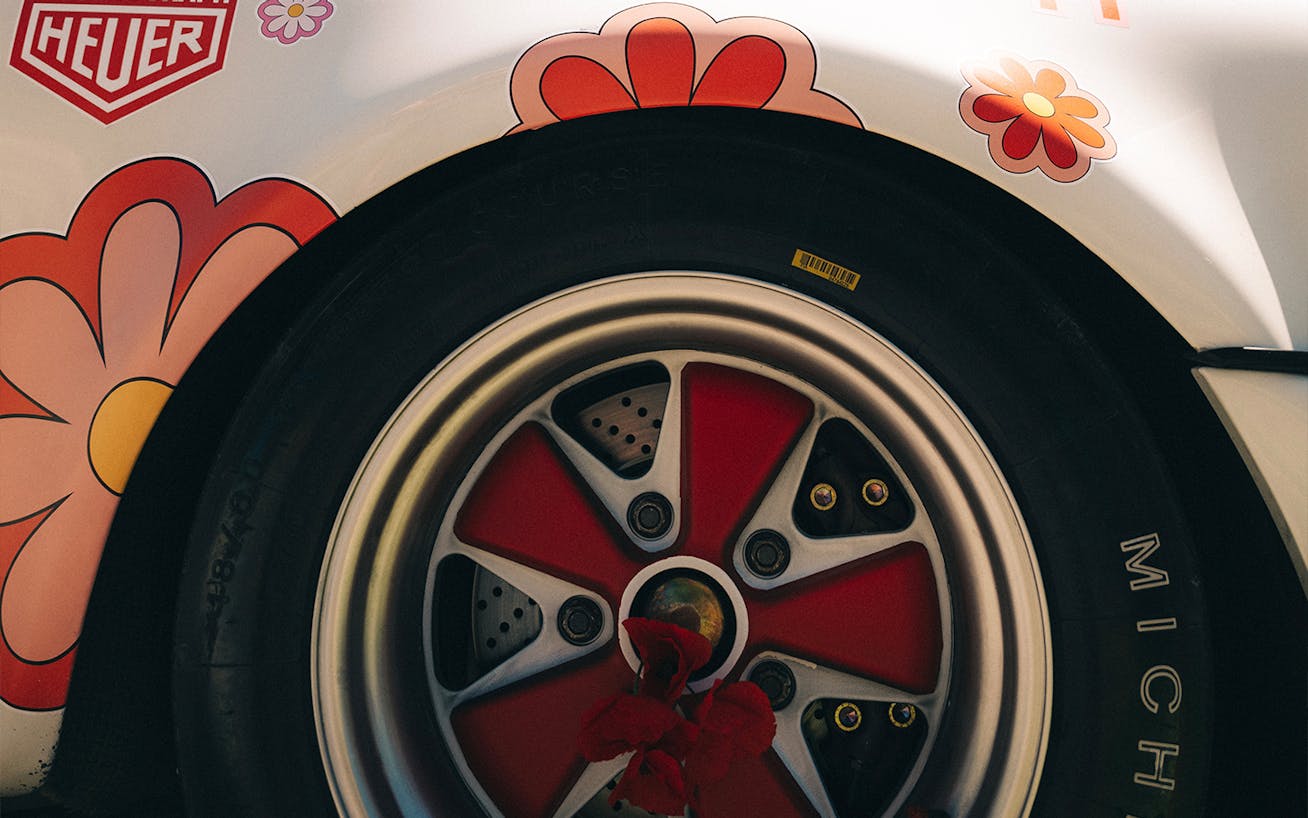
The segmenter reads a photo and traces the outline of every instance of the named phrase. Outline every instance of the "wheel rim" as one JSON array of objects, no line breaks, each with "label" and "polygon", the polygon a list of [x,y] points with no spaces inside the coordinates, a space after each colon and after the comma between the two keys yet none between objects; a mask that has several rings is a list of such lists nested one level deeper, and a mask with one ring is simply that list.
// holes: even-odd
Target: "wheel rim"
[{"label": "wheel rim", "polygon": [[[818,301],[757,281],[704,273],[669,272],[606,279],[544,298],[493,325],[447,357],[407,399],[375,441],[343,502],[321,574],[313,631],[312,683],[322,755],[334,797],[343,814],[436,813],[461,789],[490,813],[571,815],[599,802],[624,760],[585,766],[573,748],[580,711],[629,684],[633,671],[617,622],[647,612],[648,579],[664,569],[711,566],[733,639],[692,691],[729,672],[762,678],[790,673],[794,696],[776,712],[778,729],[772,752],[731,774],[751,783],[720,796],[737,807],[752,797],[798,815],[852,809],[845,782],[824,760],[837,717],[882,725],[880,734],[916,736],[877,756],[894,762],[874,801],[887,814],[911,805],[953,814],[1024,815],[1033,799],[1047,736],[1051,682],[1048,621],[1035,556],[1011,493],[975,430],[932,379],[880,335]],[[835,466],[841,485],[824,484],[819,455],[877,465],[870,476]],[[668,500],[670,522],[636,500],[652,496]],[[908,507],[908,517],[886,517],[887,493]],[[854,523],[826,521],[849,503]]]}]

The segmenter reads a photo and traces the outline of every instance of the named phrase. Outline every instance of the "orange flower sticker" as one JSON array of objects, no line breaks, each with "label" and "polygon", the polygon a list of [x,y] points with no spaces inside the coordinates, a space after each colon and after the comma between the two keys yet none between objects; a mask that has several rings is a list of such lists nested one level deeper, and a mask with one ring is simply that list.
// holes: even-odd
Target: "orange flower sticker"
[{"label": "orange flower sticker", "polygon": [[1037,168],[1055,182],[1074,182],[1087,174],[1093,160],[1107,160],[1116,154],[1116,143],[1106,129],[1109,119],[1107,108],[1095,97],[1079,88],[1067,70],[1047,61],[1028,62],[1017,56],[1005,54],[997,56],[998,71],[993,64],[968,64],[961,69],[969,85],[959,101],[960,115],[970,128],[989,137],[990,156],[1003,170],[1022,174]]},{"label": "orange flower sticker", "polygon": [[816,56],[812,44],[799,30],[773,19],[741,17],[719,22],[698,9],[679,4],[656,3],[629,9],[610,18],[597,33],[580,32],[556,35],[534,45],[517,62],[511,80],[512,102],[522,124],[515,131],[537,128],[563,120],[604,113],[641,108],[689,106],[731,106],[786,111],[861,127],[860,119],[846,104],[815,88]]}]

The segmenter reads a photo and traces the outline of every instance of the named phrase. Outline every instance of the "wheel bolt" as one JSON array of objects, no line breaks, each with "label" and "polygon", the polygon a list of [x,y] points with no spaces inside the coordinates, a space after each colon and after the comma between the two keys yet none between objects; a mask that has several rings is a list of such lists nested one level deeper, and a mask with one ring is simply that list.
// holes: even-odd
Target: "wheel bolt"
[{"label": "wheel bolt", "polygon": [[810,500],[813,507],[820,511],[827,511],[834,507],[837,496],[836,491],[833,486],[827,483],[817,483],[810,491]]},{"label": "wheel bolt", "polygon": [[666,534],[672,525],[673,513],[672,507],[668,500],[658,493],[651,492],[640,495],[633,500],[628,509],[628,522],[633,532],[642,539],[655,540]]},{"label": "wheel bolt", "polygon": [[907,728],[915,721],[917,713],[915,706],[904,703],[892,703],[889,707],[888,713],[890,722],[897,728]]},{"label": "wheel bolt", "polygon": [[787,541],[777,532],[765,529],[756,532],[750,536],[745,545],[744,557],[747,568],[758,577],[766,579],[775,578],[784,572],[789,563],[790,551]]},{"label": "wheel bolt", "polygon": [[597,638],[603,628],[603,615],[597,603],[587,597],[575,596],[565,601],[558,611],[557,624],[561,635],[570,643],[578,646],[588,644]]},{"label": "wheel bolt", "polygon": [[839,729],[845,732],[853,732],[861,725],[862,715],[860,707],[852,702],[844,702],[837,706],[833,714],[834,723]]},{"label": "wheel bolt", "polygon": [[889,495],[889,489],[887,485],[884,481],[874,478],[866,481],[862,488],[862,496],[866,503],[871,506],[876,507],[883,505],[887,502]]},{"label": "wheel bolt", "polygon": [[757,685],[767,696],[773,711],[781,710],[793,700],[795,693],[795,679],[792,672],[784,663],[773,660],[766,660],[756,665],[750,673],[748,680]]}]

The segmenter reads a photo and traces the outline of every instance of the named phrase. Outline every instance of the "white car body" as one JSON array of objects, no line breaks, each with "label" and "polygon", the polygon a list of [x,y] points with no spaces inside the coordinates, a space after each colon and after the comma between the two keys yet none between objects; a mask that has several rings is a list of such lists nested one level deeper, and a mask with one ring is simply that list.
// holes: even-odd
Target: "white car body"
[{"label": "white car body", "polygon": [[[1308,60],[1308,7],[1300,0],[1237,3],[1123,0],[995,0],[991,2],[869,3],[714,0],[689,7],[650,6],[700,21],[768,17],[804,34],[815,56],[813,87],[854,113],[862,127],[941,157],[1014,195],[1066,230],[1120,275],[1197,351],[1233,348],[1308,351],[1308,164],[1301,160],[1308,110],[1303,92]],[[595,33],[629,4],[588,0],[525,4],[339,0],[312,30],[287,43],[269,34],[259,0],[60,2],[0,0],[0,42],[13,50],[0,75],[0,243],[31,234],[65,235],[87,193],[119,169],[160,156],[183,159],[205,176],[219,200],[257,180],[284,179],[314,193],[344,220],[357,207],[418,171],[524,127],[544,125],[514,108],[513,70],[536,43],[569,32]],[[1019,173],[1001,167],[959,111],[973,68],[1003,55],[1060,66],[1105,108],[1115,154],[1093,158],[1075,181],[1057,181],[1038,168]],[[1301,581],[1308,584],[1308,375],[1201,367],[1195,374],[1239,447],[1286,541]],[[145,89],[139,107],[92,112],[94,93],[78,105],[49,86],[84,87],[65,69],[80,67],[104,80],[92,55],[105,28],[78,27],[107,8],[161,14],[194,6],[207,9],[231,29],[227,43],[202,42],[211,58],[195,80]],[[0,794],[17,795],[39,787],[58,743],[63,706],[17,706],[7,694],[0,704]],[[141,25],[133,42],[137,74],[199,43],[197,30]],[[40,29],[36,13],[76,9],[75,25]],[[64,50],[65,63],[37,81],[42,48]],[[66,580],[47,571],[22,599],[40,599]],[[46,616],[30,602],[2,610],[6,622]],[[99,540],[70,549],[84,561],[97,561],[108,520]],[[39,272],[0,269],[0,290]],[[33,460],[21,467],[46,479],[59,464]],[[0,371],[21,388],[7,367],[17,350],[0,347]],[[37,506],[0,521],[0,528],[39,511]],[[273,258],[253,279],[271,275],[281,258]],[[148,32],[160,39],[144,53]]]}]

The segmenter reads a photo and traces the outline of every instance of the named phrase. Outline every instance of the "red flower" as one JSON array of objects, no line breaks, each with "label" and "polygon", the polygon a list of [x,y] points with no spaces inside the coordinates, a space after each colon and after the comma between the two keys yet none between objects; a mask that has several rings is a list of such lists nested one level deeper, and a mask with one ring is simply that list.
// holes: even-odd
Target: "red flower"
[{"label": "red flower", "polygon": [[676,625],[655,620],[628,617],[623,624],[642,663],[639,693],[665,702],[673,702],[681,695],[692,672],[707,663],[712,653],[712,646],[705,637]]},{"label": "red flower", "polygon": [[768,748],[775,733],[775,721],[768,698],[757,685],[745,681],[724,686],[720,678],[695,709],[693,722],[682,717],[673,707],[692,672],[707,663],[713,649],[703,636],[672,624],[640,618],[630,618],[622,622],[641,661],[636,693],[620,693],[599,701],[584,714],[577,746],[588,761],[602,761],[634,750],[622,777],[608,798],[612,806],[624,799],[639,807],[666,814],[679,814],[689,799],[696,800],[697,787],[725,777],[734,759],[760,754]]}]

